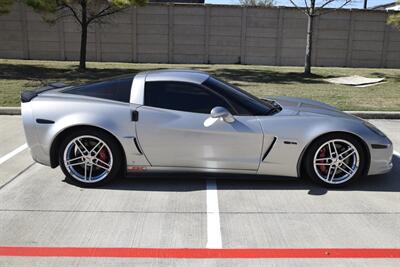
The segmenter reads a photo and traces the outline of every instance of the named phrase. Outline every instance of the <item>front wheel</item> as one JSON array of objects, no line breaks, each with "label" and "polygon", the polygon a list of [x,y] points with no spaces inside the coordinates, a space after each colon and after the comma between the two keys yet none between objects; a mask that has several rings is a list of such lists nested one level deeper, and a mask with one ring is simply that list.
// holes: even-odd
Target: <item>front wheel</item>
[{"label": "front wheel", "polygon": [[82,129],[68,135],[61,144],[59,155],[59,163],[66,177],[73,180],[82,186],[91,187],[102,185],[116,178],[118,175],[121,164],[121,152],[115,140],[107,134],[100,131],[86,129]]},{"label": "front wheel", "polygon": [[358,140],[350,135],[342,134],[332,134],[323,137],[315,141],[309,148],[305,157],[305,169],[307,176],[314,181],[329,187],[338,187],[346,185],[355,181],[363,175],[366,165],[366,158],[362,146]]}]

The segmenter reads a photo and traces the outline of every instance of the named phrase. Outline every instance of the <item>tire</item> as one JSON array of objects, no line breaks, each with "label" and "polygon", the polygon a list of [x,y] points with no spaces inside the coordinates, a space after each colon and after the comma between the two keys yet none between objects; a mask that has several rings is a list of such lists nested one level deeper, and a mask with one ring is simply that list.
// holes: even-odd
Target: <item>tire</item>
[{"label": "tire", "polygon": [[98,130],[92,129],[80,129],[68,134],[61,144],[58,157],[61,168],[68,180],[82,187],[97,187],[108,183],[120,176],[120,169],[123,165],[122,162],[123,158],[122,153],[116,140],[108,134]]},{"label": "tire", "polygon": [[326,135],[314,141],[307,150],[304,160],[303,165],[307,178],[326,187],[334,188],[346,186],[354,182],[364,175],[367,164],[367,158],[362,145],[357,139],[350,135],[341,133],[335,133]]}]

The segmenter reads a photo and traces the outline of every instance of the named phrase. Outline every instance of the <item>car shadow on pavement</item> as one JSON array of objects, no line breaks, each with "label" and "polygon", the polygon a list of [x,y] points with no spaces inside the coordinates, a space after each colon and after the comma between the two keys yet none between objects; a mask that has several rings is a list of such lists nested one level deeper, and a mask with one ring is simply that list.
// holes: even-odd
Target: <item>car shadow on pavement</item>
[{"label": "car shadow on pavement", "polygon": [[273,177],[263,176],[258,179],[240,180],[233,180],[229,182],[222,180],[218,184],[218,190],[233,190],[237,189],[240,190],[244,189],[251,190],[308,190],[307,194],[317,196],[326,194],[330,191],[365,191],[388,192],[400,192],[400,157],[396,156],[393,156],[393,168],[389,173],[364,177],[347,186],[340,188],[327,188],[313,183],[307,179],[295,179],[287,177]]},{"label": "car shadow on pavement", "polygon": [[[115,190],[169,192],[184,192],[205,190],[205,179],[217,179],[218,190],[305,190],[310,195],[318,196],[326,194],[330,191],[366,191],[389,192],[400,192],[400,157],[394,156],[393,159],[394,168],[387,174],[363,177],[351,185],[341,188],[333,189],[320,186],[311,182],[307,179],[300,179],[289,177],[267,176],[228,174],[220,174],[180,173],[158,174],[141,173],[124,179],[120,179],[99,188],[103,189],[110,190]],[[64,179],[67,184],[78,185],[78,184],[68,179]]]}]

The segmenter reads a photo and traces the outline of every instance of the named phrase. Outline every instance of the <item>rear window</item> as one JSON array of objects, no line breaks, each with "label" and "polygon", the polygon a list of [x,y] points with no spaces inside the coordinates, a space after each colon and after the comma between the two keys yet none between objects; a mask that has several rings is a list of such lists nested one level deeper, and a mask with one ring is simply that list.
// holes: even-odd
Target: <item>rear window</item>
[{"label": "rear window", "polygon": [[124,78],[108,80],[79,86],[63,91],[64,93],[80,95],[99,98],[117,101],[129,103],[130,99],[131,88],[133,77]]}]

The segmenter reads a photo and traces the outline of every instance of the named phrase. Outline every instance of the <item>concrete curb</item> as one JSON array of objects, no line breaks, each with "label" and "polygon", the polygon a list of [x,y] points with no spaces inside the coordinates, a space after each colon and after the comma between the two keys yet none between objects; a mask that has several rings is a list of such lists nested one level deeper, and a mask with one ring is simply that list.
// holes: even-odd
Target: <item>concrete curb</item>
[{"label": "concrete curb", "polygon": [[21,108],[19,107],[0,107],[0,115],[21,115]]},{"label": "concrete curb", "polygon": [[398,111],[345,111],[346,113],[359,117],[363,119],[400,119],[400,112]]},{"label": "concrete curb", "polygon": [[[345,111],[345,112],[358,117],[365,119],[400,119],[400,111],[395,111],[391,112],[387,111]],[[0,107],[0,115],[20,115],[21,111],[20,107]]]}]

